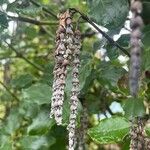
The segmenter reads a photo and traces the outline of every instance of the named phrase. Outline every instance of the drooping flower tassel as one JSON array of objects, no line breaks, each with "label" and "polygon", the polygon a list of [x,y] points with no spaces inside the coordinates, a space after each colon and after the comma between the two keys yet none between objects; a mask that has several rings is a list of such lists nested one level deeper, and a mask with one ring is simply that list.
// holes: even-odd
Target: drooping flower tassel
[{"label": "drooping flower tassel", "polygon": [[78,103],[79,99],[78,101],[79,89],[79,70],[80,62],[79,57],[81,45],[81,35],[79,30],[77,30],[75,31],[74,40],[74,47],[73,58],[73,62],[72,79],[72,86],[70,102],[70,115],[68,128],[69,134],[69,150],[74,150],[76,143],[76,125],[77,111]]},{"label": "drooping flower tassel", "polygon": [[143,22],[141,17],[140,14],[142,11],[142,4],[140,0],[132,0],[131,7],[132,15],[133,15],[131,19],[131,30],[132,28],[131,37],[131,52],[130,69],[130,73],[129,75],[130,79],[129,84],[130,82],[130,94],[134,97],[136,97],[138,92],[139,84],[140,71],[141,59],[141,46],[140,42],[142,33],[141,34],[141,30],[143,26]]},{"label": "drooping flower tassel", "polygon": [[56,121],[57,125],[61,125],[62,123],[62,114],[63,108],[64,96],[65,82],[67,74],[67,67],[69,66],[71,58],[72,58],[72,52],[71,45],[73,45],[73,34],[71,22],[71,16],[68,10],[65,13],[60,15],[59,18],[59,25],[58,29],[56,33],[57,34],[56,41],[55,60],[56,63],[54,69],[54,77],[53,88],[53,92],[51,102],[51,110],[50,117],[54,116],[54,118]]},{"label": "drooping flower tassel", "polygon": [[86,146],[86,134],[88,127],[88,116],[87,107],[84,101],[83,104],[83,109],[80,120],[80,127],[78,129],[78,141],[77,139],[78,144],[77,142],[78,148],[76,149],[80,150],[84,150],[87,149]]}]

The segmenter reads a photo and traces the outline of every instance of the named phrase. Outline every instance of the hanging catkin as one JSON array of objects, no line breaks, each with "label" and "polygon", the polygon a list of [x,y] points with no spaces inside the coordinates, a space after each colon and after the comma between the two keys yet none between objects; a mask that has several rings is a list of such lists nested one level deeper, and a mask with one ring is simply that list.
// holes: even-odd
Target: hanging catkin
[{"label": "hanging catkin", "polygon": [[143,119],[138,118],[135,122],[135,119],[132,125],[132,127],[130,133],[131,139],[130,146],[130,150],[143,150],[145,146],[144,133],[144,124],[142,120]]},{"label": "hanging catkin", "polygon": [[140,14],[142,10],[142,5],[140,0],[132,0],[131,4],[131,8],[132,14],[133,15],[131,19],[131,30],[132,28],[131,37],[131,52],[130,69],[130,91],[131,95],[135,97],[137,95],[139,86],[138,87],[138,83],[140,75],[140,71],[141,55],[141,48],[140,44],[141,34],[141,29],[143,25],[143,22],[141,17]]},{"label": "hanging catkin", "polygon": [[145,148],[144,150],[150,150],[150,138],[146,138],[144,139],[145,143],[144,149]]},{"label": "hanging catkin", "polygon": [[62,123],[62,114],[63,108],[64,96],[65,82],[67,74],[67,69],[70,64],[72,64],[72,87],[70,99],[70,113],[68,129],[69,133],[69,150],[74,150],[76,143],[76,127],[77,109],[78,105],[79,85],[79,70],[80,62],[79,57],[81,45],[81,35],[79,30],[74,31],[73,33],[73,29],[71,17],[72,16],[69,11],[66,11],[66,12],[60,15],[59,18],[59,26],[57,31],[55,57],[55,64],[54,71],[53,92],[51,102],[51,110],[50,117],[54,116],[54,118],[56,121],[57,125],[61,125]]},{"label": "hanging catkin", "polygon": [[84,101],[83,103],[83,109],[80,120],[80,127],[78,129],[78,146],[77,144],[78,148],[76,149],[81,150],[85,150],[86,148],[86,134],[88,127],[88,116],[87,107]]},{"label": "hanging catkin", "polygon": [[80,62],[79,57],[81,45],[81,35],[79,30],[76,30],[74,34],[74,47],[73,58],[73,62],[72,79],[72,86],[70,102],[70,115],[68,128],[67,128],[69,132],[69,150],[74,150],[76,143],[76,125],[77,111],[78,103],[79,99],[78,101],[79,87],[79,68]]},{"label": "hanging catkin", "polygon": [[51,110],[50,117],[52,117],[54,115],[57,125],[61,125],[62,123],[62,113],[63,109],[64,95],[65,81],[67,74],[67,68],[70,63],[72,52],[73,38],[73,34],[71,22],[71,16],[68,10],[65,13],[60,15],[59,18],[59,25],[58,29],[56,33],[57,35],[56,40],[55,59],[55,65],[53,73],[54,73],[53,90],[53,92],[51,102]]},{"label": "hanging catkin", "polygon": [[[132,31],[131,34],[131,53],[130,66],[129,81],[130,89],[130,93],[134,98],[137,97],[139,85],[140,70],[141,58],[141,48],[140,44],[141,34],[141,29],[143,25],[143,23],[142,19],[140,15],[142,11],[142,4],[140,0],[131,0],[131,13],[132,11],[131,26]],[[132,120],[132,127],[130,132],[131,140],[130,146],[130,150],[143,150],[144,138],[143,130],[144,126],[141,119],[140,118],[136,119],[136,118]]]}]

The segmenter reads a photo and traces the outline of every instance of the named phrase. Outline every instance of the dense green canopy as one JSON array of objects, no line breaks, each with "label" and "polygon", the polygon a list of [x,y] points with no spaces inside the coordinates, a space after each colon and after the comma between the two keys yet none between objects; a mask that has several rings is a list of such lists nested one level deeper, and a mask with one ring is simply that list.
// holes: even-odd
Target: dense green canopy
[{"label": "dense green canopy", "polygon": [[[68,143],[68,133],[66,129],[68,123],[70,111],[69,106],[69,98],[71,87],[71,72],[69,71],[66,83],[65,94],[65,103],[63,107],[63,126],[57,126],[54,120],[49,118],[50,108],[50,102],[52,94],[53,73],[54,63],[54,56],[56,32],[58,25],[58,20],[57,15],[69,8],[76,8],[82,13],[86,15],[102,29],[113,39],[114,35],[120,35],[114,40],[123,48],[128,52],[130,51],[130,39],[129,16],[130,4],[128,0],[36,0],[0,0],[0,150],[65,150]],[[78,108],[78,121],[77,126],[80,127],[80,118],[83,112],[83,108],[86,104],[88,115],[88,127],[86,141],[86,146],[91,150],[98,150],[107,149],[106,144],[113,144],[123,150],[129,150],[129,138],[130,120],[132,117],[143,116],[141,117],[149,116],[150,108],[150,16],[150,0],[143,0],[143,11],[142,15],[145,25],[143,29],[141,45],[143,46],[140,89],[138,95],[139,102],[130,98],[128,83],[129,61],[129,57],[125,54],[116,46],[98,33],[92,25],[88,24],[86,20],[82,19],[78,21],[80,14],[75,12],[73,22],[74,28],[79,22],[79,27],[81,31],[82,41],[82,47],[80,57],[81,61],[80,74],[80,87],[81,91],[79,96],[80,102]],[[146,127],[145,130],[150,137],[150,128]]]}]

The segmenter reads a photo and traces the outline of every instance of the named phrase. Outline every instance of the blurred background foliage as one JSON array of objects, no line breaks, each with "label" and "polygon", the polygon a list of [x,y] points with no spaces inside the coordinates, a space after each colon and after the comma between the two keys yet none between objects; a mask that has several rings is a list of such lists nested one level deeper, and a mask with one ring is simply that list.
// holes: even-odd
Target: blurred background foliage
[{"label": "blurred background foliage", "polygon": [[[49,119],[50,105],[52,90],[54,59],[55,37],[58,24],[57,14],[71,7],[76,8],[87,15],[103,29],[123,47],[129,51],[130,47],[130,35],[129,20],[131,16],[129,12],[130,2],[127,0],[52,0],[0,0],[0,92],[0,150],[61,150],[65,150],[68,142],[67,137],[67,132],[66,127],[68,123],[69,111],[69,103],[68,105],[71,83],[70,74],[67,78],[66,95],[63,113],[63,126],[56,126],[54,120]],[[82,33],[81,63],[80,74],[80,83],[81,93],[79,97],[82,101],[79,106],[79,117],[78,126],[80,126],[80,115],[83,109],[82,103],[87,106],[89,118],[86,142],[86,146],[88,150],[102,150],[104,149],[115,150],[119,149],[124,150],[129,150],[129,134],[130,123],[129,118],[137,116],[149,116],[150,106],[150,14],[150,0],[143,0],[143,11],[142,15],[145,25],[143,29],[143,37],[141,43],[143,48],[142,61],[142,69],[139,96],[140,101],[129,100],[128,71],[129,58],[100,35],[87,23],[82,19],[79,25]],[[145,130],[148,136],[150,136],[150,128],[148,122]],[[75,27],[79,15],[75,15],[73,22]]]}]

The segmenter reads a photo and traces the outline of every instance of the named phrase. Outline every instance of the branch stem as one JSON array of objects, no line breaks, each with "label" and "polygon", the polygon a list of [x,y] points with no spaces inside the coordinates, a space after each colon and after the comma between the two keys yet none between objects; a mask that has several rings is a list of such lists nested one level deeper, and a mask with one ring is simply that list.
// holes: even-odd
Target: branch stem
[{"label": "branch stem", "polygon": [[106,33],[101,30],[97,25],[84,14],[82,13],[78,10],[74,8],[70,8],[70,10],[76,12],[80,14],[82,18],[90,24],[100,33],[113,45],[117,47],[125,54],[129,57],[130,57],[130,55],[127,50],[122,47],[116,42]]},{"label": "branch stem", "polygon": [[31,18],[23,17],[22,16],[16,17],[7,15],[10,19],[14,20],[19,21],[30,23],[36,25],[57,25],[58,23],[59,22],[55,22],[41,21],[35,20]]},{"label": "branch stem", "polygon": [[35,64],[29,60],[21,54],[10,44],[5,41],[5,42],[11,50],[15,52],[17,56],[17,57],[21,58],[27,62],[27,63],[31,65],[38,70],[39,70],[43,72],[45,71],[40,67]]},{"label": "branch stem", "polygon": [[1,81],[0,80],[0,84],[5,88],[8,93],[18,101],[20,101],[18,97],[13,93],[12,93],[8,87]]}]

